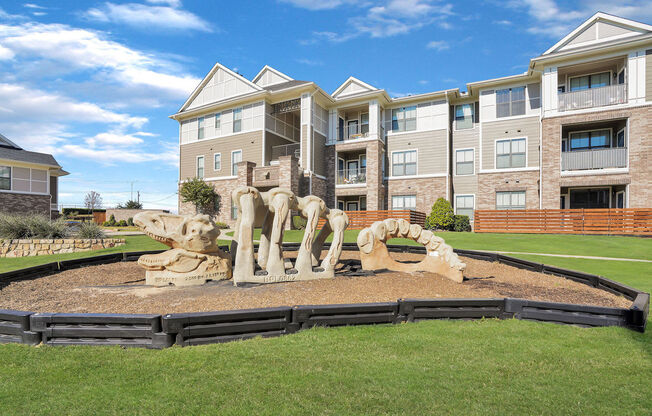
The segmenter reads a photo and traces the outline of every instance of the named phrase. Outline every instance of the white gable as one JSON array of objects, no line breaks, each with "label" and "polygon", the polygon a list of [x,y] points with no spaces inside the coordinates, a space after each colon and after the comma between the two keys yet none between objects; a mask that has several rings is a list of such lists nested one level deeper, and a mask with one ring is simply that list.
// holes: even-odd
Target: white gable
[{"label": "white gable", "polygon": [[597,13],[545,52],[544,55],[585,46],[590,46],[619,39],[630,37],[652,32],[652,26],[626,19],[601,13]]},{"label": "white gable", "polygon": [[338,89],[333,92],[332,96],[336,98],[342,98],[351,95],[367,92],[373,91],[377,91],[378,89],[353,77],[349,77]]},{"label": "white gable", "polygon": [[264,87],[281,83],[290,81],[294,80],[292,78],[275,69],[268,66],[265,66],[256,76],[253,80],[254,83],[259,86]]},{"label": "white gable", "polygon": [[5,146],[12,147],[17,149],[21,149],[20,147],[4,136],[5,135],[0,134],[0,146]]},{"label": "white gable", "polygon": [[262,90],[260,87],[252,83],[243,77],[218,63],[213,68],[191,95],[182,108],[181,111],[194,108],[219,101],[253,92]]}]

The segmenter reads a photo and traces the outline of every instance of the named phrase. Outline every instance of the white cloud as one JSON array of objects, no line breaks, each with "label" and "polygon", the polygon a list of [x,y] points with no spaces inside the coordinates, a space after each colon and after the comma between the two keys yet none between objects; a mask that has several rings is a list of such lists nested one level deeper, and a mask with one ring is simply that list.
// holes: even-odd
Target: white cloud
[{"label": "white cloud", "polygon": [[129,146],[141,144],[145,141],[131,134],[124,134],[116,132],[106,132],[97,134],[93,137],[86,139],[86,143],[91,147],[95,147],[99,145]]},{"label": "white cloud", "polygon": [[310,66],[322,66],[323,64],[323,62],[319,60],[313,60],[305,58],[299,58],[301,59],[296,59],[296,63],[297,61],[298,63]]},{"label": "white cloud", "polygon": [[513,23],[511,21],[507,20],[496,20],[498,21],[493,21],[493,24],[501,25],[506,26],[511,26]]},{"label": "white cloud", "polygon": [[[168,6],[137,4],[139,3],[116,4],[108,2],[99,8],[93,8],[86,11],[83,16],[91,20],[108,23],[116,23],[123,24],[146,30],[151,30],[151,28],[158,28],[182,30],[196,30],[206,32],[212,32],[214,28],[207,22],[196,15],[188,11],[180,9],[181,2],[166,2]],[[165,3],[161,1],[154,3]]]},{"label": "white cloud", "polygon": [[288,3],[296,7],[302,8],[310,10],[326,10],[333,9],[346,4],[355,4],[360,2],[353,0],[323,0],[319,1],[311,0],[280,0],[281,3]]},{"label": "white cloud", "polygon": [[450,46],[448,42],[442,40],[440,41],[431,41],[425,46],[429,49],[433,49],[437,51],[441,51],[450,49]]},{"label": "white cloud", "polygon": [[421,85],[425,85],[429,84],[429,81],[427,80],[420,80],[417,82]]},{"label": "white cloud", "polygon": [[166,4],[170,6],[170,7],[174,7],[176,8],[181,6],[181,0],[146,0],[147,3],[154,4]]},{"label": "white cloud", "polygon": [[148,152],[137,149],[125,149],[120,146],[106,146],[99,148],[95,148],[74,144],[66,144],[56,149],[54,154],[64,154],[69,157],[89,159],[108,166],[120,163],[162,162],[174,166],[178,166],[179,158],[177,147],[172,148],[170,147],[159,152]]},{"label": "white cloud", "polygon": [[48,8],[32,3],[26,3],[22,5],[26,8],[35,9],[46,9]]},{"label": "white cloud", "polygon": [[[110,80],[128,87],[147,86],[149,97],[163,94],[175,99],[186,98],[199,82],[199,79],[190,75],[174,73],[174,65],[150,54],[135,50],[106,38],[103,33],[57,24],[42,24],[30,22],[18,25],[0,25],[0,44],[20,58],[54,62],[59,64],[60,70],[71,72],[89,70],[104,71],[102,76],[104,86]],[[19,68],[25,63],[21,62]]]},{"label": "white cloud", "polygon": [[0,60],[6,60],[13,59],[15,55],[11,50],[0,45]]}]

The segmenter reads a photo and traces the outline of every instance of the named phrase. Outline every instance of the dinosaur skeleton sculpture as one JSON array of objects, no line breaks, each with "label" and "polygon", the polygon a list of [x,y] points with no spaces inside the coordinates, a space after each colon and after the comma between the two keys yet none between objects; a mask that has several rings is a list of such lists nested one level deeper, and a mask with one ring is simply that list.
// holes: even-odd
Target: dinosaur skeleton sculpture
[{"label": "dinosaur skeleton sculpture", "polygon": [[[362,230],[358,235],[357,242],[360,252],[360,256],[363,269],[368,270],[376,270],[385,269],[404,272],[423,271],[437,273],[459,283],[463,282],[463,272],[466,266],[453,251],[452,247],[446,244],[442,238],[435,236],[430,230],[424,230],[417,224],[412,224],[402,219],[386,219],[382,221],[374,222],[371,226]],[[390,257],[386,244],[387,240],[396,237],[409,238],[425,246],[427,253],[424,259],[418,263],[398,263]]]},{"label": "dinosaur skeleton sculpture", "polygon": [[134,223],[138,226],[149,236],[167,245],[173,249],[158,254],[142,255],[137,262],[146,269],[146,285],[165,286],[172,284],[179,286],[199,285],[211,280],[222,280],[231,278],[232,272],[230,255],[219,249],[217,245],[217,241],[220,231],[208,215],[185,216],[147,212],[143,212],[134,216]]},{"label": "dinosaur skeleton sculpture", "polygon": [[[323,200],[315,196],[298,197],[288,189],[274,188],[266,192],[260,192],[252,187],[239,187],[232,192],[232,201],[237,206],[238,218],[231,251],[235,257],[235,263],[233,275],[234,284],[247,282],[262,283],[333,278],[335,267],[341,255],[344,231],[348,225],[348,217],[343,211],[327,208]],[[284,229],[289,213],[294,210],[298,211],[301,216],[307,219],[305,231],[294,267],[283,258],[282,242]],[[253,231],[255,227],[262,227],[257,259],[258,265],[263,271],[256,271],[254,256]],[[333,241],[327,255],[319,265],[319,259],[325,240],[333,232]],[[320,217],[327,220],[315,240],[315,235]]]}]

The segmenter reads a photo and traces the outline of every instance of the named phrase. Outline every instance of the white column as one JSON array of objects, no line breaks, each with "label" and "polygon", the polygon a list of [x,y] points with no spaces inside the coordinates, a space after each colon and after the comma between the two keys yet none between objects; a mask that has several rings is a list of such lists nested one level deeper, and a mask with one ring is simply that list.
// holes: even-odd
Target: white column
[{"label": "white column", "polygon": [[646,81],[645,79],[646,75],[645,66],[645,50],[639,50],[629,54],[628,59],[628,70],[627,74],[628,94],[628,100],[629,104],[641,104],[645,102],[645,85]]},{"label": "white column", "polygon": [[337,111],[336,109],[333,109],[329,110],[329,121],[328,138],[329,142],[333,143],[336,141],[337,137]]},{"label": "white column", "polygon": [[544,116],[558,111],[558,74],[557,67],[545,67],[544,70],[542,80],[542,103]]},{"label": "white column", "polygon": [[369,103],[369,137],[378,137],[379,130],[379,124],[380,116],[379,111],[380,107],[377,100],[370,100]]},{"label": "white column", "polygon": [[310,138],[311,134],[312,118],[312,103],[313,97],[309,94],[302,94],[301,99],[301,111],[300,115],[301,121],[301,128],[300,132],[301,138],[300,143],[300,150],[301,156],[300,163],[303,168],[309,171],[311,168],[310,164],[311,156],[310,158],[311,152],[310,146],[311,142]]}]

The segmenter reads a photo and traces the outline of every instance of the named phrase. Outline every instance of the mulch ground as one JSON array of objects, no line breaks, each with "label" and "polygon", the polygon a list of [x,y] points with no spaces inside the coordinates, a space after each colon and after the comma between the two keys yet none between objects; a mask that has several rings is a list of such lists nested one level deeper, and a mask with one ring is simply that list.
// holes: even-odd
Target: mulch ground
[{"label": "mulch ground", "polygon": [[[622,297],[559,277],[523,270],[502,264],[463,258],[467,265],[465,277],[471,278],[459,284],[432,273],[418,272],[413,273],[381,272],[368,276],[339,276],[334,279],[280,283],[248,287],[234,287],[232,281],[210,282],[206,285],[191,287],[153,287],[144,285],[145,271],[135,262],[114,263],[71,270],[33,280],[12,283],[0,290],[0,308],[41,312],[116,313],[158,313],[193,312],[313,304],[332,304],[394,301],[400,298],[471,298],[512,297],[536,300],[613,307],[629,307],[632,302]],[[397,261],[420,261],[423,254],[391,253]],[[360,258],[358,252],[343,252],[342,259]]]}]

